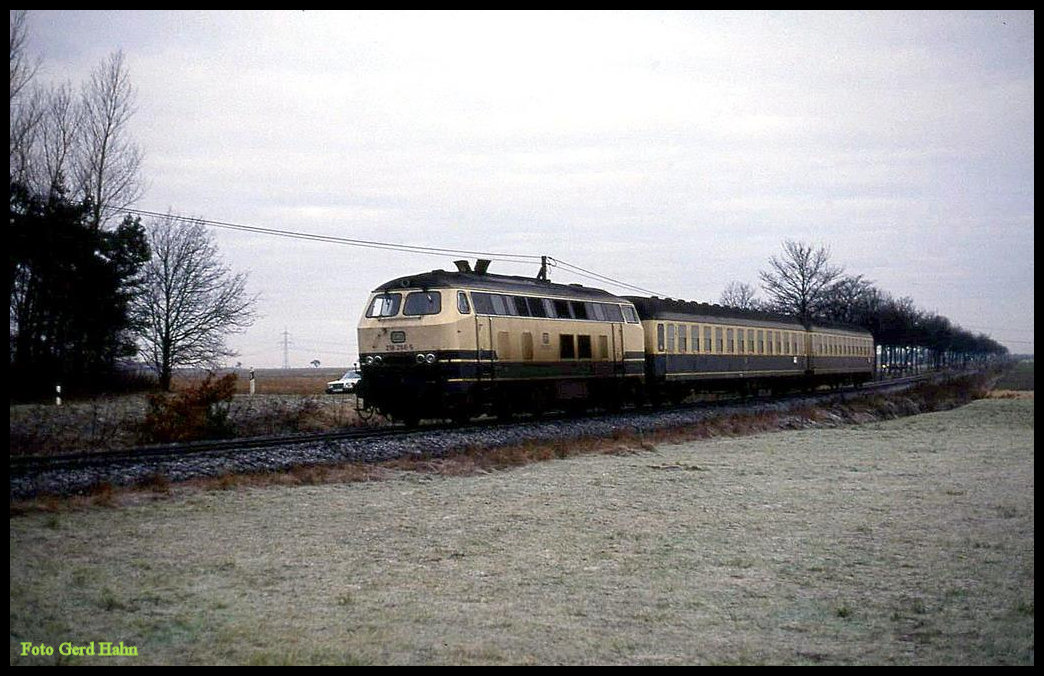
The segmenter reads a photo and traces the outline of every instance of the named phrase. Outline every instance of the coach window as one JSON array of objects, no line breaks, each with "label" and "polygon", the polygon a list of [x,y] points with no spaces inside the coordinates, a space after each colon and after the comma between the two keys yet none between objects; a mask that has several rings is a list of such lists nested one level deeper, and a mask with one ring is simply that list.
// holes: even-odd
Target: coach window
[{"label": "coach window", "polygon": [[730,328],[726,329],[728,353],[735,353],[734,330]]},{"label": "coach window", "polygon": [[665,348],[665,329],[663,324],[657,324],[657,351],[663,352]]},{"label": "coach window", "polygon": [[764,354],[763,330],[757,330],[757,354]]},{"label": "coach window", "polygon": [[703,329],[704,350],[708,353],[713,353],[712,330],[710,326],[704,326]]},{"label": "coach window", "polygon": [[666,346],[667,352],[672,353],[675,351],[675,325],[671,324],[668,324],[666,329],[667,331],[667,344]]},{"label": "coach window", "polygon": [[470,314],[470,306],[465,291],[458,291],[457,298],[458,309],[459,313],[463,315]]},{"label": "coach window", "polygon": [[688,333],[686,327],[683,325],[678,325],[678,332],[679,352],[684,353],[688,352],[688,343],[687,339]]},{"label": "coach window", "polygon": [[737,329],[737,341],[738,353],[742,354],[745,350],[745,329]]},{"label": "coach window", "polygon": [[723,329],[720,327],[716,327],[715,330],[716,353],[724,353],[724,346]]},{"label": "coach window", "polygon": [[699,326],[693,326],[691,330],[691,335],[692,351],[697,354],[700,350]]}]

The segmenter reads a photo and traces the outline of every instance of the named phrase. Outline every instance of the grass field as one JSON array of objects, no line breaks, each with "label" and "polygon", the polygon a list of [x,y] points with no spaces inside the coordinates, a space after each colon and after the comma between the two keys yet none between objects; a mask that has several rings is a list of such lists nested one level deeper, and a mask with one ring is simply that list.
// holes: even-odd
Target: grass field
[{"label": "grass field", "polygon": [[[10,517],[10,663],[173,664],[985,664],[1034,664],[1034,503],[1033,398],[983,399],[956,410],[864,425],[662,445],[636,453],[579,456],[463,478],[401,471],[375,482],[302,486],[240,486],[224,491],[186,491],[117,508],[92,507]],[[136,647],[137,657],[60,656],[61,643],[99,646],[102,641]],[[22,656],[22,642],[53,647],[51,656]]]},{"label": "grass field", "polygon": [[1034,391],[1034,360],[1023,360],[1016,363],[996,384],[996,388],[1000,390],[1017,391]]}]

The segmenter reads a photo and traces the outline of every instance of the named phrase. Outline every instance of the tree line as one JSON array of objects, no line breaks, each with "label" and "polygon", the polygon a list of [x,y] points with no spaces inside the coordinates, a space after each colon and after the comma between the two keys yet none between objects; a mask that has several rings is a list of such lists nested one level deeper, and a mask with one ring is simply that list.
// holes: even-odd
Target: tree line
[{"label": "tree line", "polygon": [[759,298],[754,286],[741,282],[730,282],[723,291],[720,301],[722,305],[779,313],[795,317],[807,325],[816,322],[833,322],[862,327],[870,331],[880,349],[882,361],[892,364],[910,364],[915,358],[928,360],[926,365],[937,368],[1006,355],[1009,350],[984,334],[976,335],[953,324],[945,317],[918,309],[910,297],[896,297],[879,289],[861,275],[846,275],[842,266],[831,264],[829,251],[826,247],[788,240],[784,242],[782,254],[770,258],[768,268],[760,271],[759,276],[766,299]]},{"label": "tree line", "polygon": [[180,366],[209,366],[234,353],[225,346],[225,337],[252,324],[256,299],[246,292],[246,277],[224,267],[209,231],[198,221],[171,215],[144,223],[124,212],[144,194],[143,152],[132,136],[130,122],[136,110],[136,95],[122,51],[113,52],[78,89],[69,84],[42,86],[35,78],[43,61],[30,55],[28,13],[23,9],[10,11],[10,63],[9,372],[11,397],[28,398],[51,393],[59,383],[69,392],[99,392],[116,386],[127,364],[143,362],[151,366],[163,390],[169,389],[173,369]]}]

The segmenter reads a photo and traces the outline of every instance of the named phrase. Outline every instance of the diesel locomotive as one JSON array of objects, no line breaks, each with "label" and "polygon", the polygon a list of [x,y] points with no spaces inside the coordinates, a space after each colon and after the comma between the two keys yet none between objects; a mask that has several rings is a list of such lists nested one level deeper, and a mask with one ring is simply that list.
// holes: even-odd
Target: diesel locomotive
[{"label": "diesel locomotive", "polygon": [[414,425],[422,418],[465,420],[485,412],[502,416],[591,406],[612,409],[622,405],[682,399],[693,392],[779,390],[825,384],[860,383],[872,378],[874,349],[871,334],[861,329],[837,326],[805,326],[791,318],[666,299],[623,296],[576,284],[556,284],[545,279],[490,274],[487,261],[480,260],[474,268],[460,260],[454,272],[439,270],[392,279],[372,292],[358,327],[361,380],[356,389],[360,406]]}]

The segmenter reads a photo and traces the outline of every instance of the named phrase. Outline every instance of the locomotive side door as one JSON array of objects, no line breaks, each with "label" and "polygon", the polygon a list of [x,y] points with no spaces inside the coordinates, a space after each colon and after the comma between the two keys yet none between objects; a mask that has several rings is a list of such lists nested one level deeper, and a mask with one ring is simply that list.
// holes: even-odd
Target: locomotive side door
[{"label": "locomotive side door", "polygon": [[493,332],[493,316],[476,315],[476,346],[477,378],[480,384],[489,384],[495,377],[495,358]]},{"label": "locomotive side door", "polygon": [[615,323],[611,324],[612,341],[612,354],[613,372],[614,376],[621,377],[625,375],[624,323]]}]

